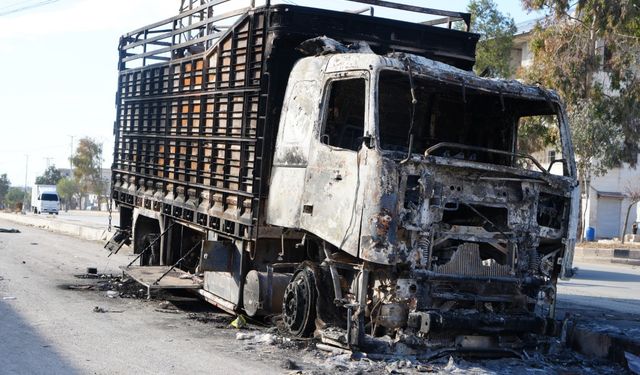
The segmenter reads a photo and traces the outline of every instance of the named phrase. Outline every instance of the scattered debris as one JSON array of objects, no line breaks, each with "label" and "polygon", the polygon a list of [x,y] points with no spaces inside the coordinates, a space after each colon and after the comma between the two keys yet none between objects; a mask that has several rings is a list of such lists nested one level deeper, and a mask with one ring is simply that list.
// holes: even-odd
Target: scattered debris
[{"label": "scattered debris", "polygon": [[282,337],[278,337],[273,334],[269,333],[260,333],[258,330],[253,332],[240,332],[236,333],[236,340],[244,340],[248,341],[252,344],[262,344],[273,345],[277,343],[283,339]]},{"label": "scattered debris", "polygon": [[123,310],[111,310],[107,309],[97,306],[95,306],[93,310],[94,313],[122,313],[125,311]]},{"label": "scattered debris", "polygon": [[30,245],[38,245],[38,243],[36,242],[31,242]]},{"label": "scattered debris", "polygon": [[208,324],[213,323],[215,328],[228,328],[233,318],[227,314],[223,313],[188,313],[187,315],[188,319],[195,320],[202,323]]},{"label": "scattered debris", "polygon": [[16,297],[12,296],[6,296],[1,299],[6,300],[13,300],[17,299]]},{"label": "scattered debris", "polygon": [[87,267],[87,272],[85,272],[89,275],[97,275],[97,268],[95,267]]},{"label": "scattered debris", "polygon": [[4,228],[0,228],[0,233],[22,233],[19,230],[11,228],[11,229]]},{"label": "scattered debris", "polygon": [[246,320],[243,315],[238,315],[235,320],[233,320],[230,324],[231,326],[235,328],[240,329],[246,326],[247,323]]},{"label": "scattered debris", "polygon": [[114,290],[110,290],[106,292],[106,296],[110,298],[115,298],[119,296],[119,292]]},{"label": "scattered debris", "polygon": [[68,285],[67,287],[68,289],[77,290],[93,290],[95,287],[95,285],[90,285],[86,284],[82,285],[80,284],[76,284],[78,285]]},{"label": "scattered debris", "polygon": [[158,309],[154,309],[154,311],[162,313],[180,314],[183,313],[179,310],[166,309],[162,309],[156,308]]},{"label": "scattered debris", "polygon": [[247,333],[239,332],[237,333],[236,334],[236,340],[249,340],[253,338],[254,338],[255,335],[252,333]]},{"label": "scattered debris", "polygon": [[332,346],[324,344],[318,343],[317,345],[316,343],[316,348],[320,350],[336,354],[341,354],[339,355],[347,354],[351,355],[351,351]]},{"label": "scattered debris", "polygon": [[286,358],[281,363],[281,367],[288,370],[295,370],[299,369],[299,367],[296,363],[296,362],[290,359]]}]

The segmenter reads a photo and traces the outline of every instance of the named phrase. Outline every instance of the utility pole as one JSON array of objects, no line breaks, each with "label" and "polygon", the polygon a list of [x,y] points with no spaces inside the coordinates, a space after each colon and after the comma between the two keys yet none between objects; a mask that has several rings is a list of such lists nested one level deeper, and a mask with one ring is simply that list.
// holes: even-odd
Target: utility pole
[{"label": "utility pole", "polygon": [[52,157],[44,157],[44,158],[46,162],[46,169],[50,169],[49,168],[51,164],[51,160],[55,159]]},{"label": "utility pole", "polygon": [[26,215],[27,209],[27,187],[28,173],[28,169],[29,155],[27,154],[24,156],[26,157],[25,174],[24,188],[23,203],[23,211]]},{"label": "utility pole", "polygon": [[69,138],[70,136],[70,156],[69,154],[70,176],[68,177],[72,177],[73,175],[73,160],[72,162],[73,154],[73,147],[74,143],[73,142],[74,136],[72,135],[68,135]]}]

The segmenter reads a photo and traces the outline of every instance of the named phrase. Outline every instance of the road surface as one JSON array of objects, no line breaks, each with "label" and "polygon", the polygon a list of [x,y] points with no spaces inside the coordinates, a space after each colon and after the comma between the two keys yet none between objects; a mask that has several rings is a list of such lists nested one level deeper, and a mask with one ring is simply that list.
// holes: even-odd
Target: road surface
[{"label": "road surface", "polygon": [[640,267],[627,265],[605,264],[598,264],[577,262],[573,265],[578,268],[576,276],[568,281],[559,281],[558,286],[559,304],[563,306],[577,305],[599,309],[606,309],[625,314],[640,314]]},{"label": "road surface", "polygon": [[[0,228],[18,228],[22,233],[0,233],[0,374],[128,374],[207,373],[250,374],[283,373],[280,363],[283,353],[246,352],[244,343],[235,339],[235,332],[229,329],[221,329],[184,318],[183,314],[157,313],[158,302],[119,298],[108,298],[101,292],[71,290],[66,286],[84,282],[72,275],[85,273],[86,266],[96,266],[101,273],[119,273],[118,266],[127,264],[130,256],[119,254],[108,258],[99,243],[81,240],[0,220]],[[96,306],[106,310],[122,312],[104,313],[92,312]]]},{"label": "road surface", "polygon": [[[108,223],[108,212],[104,211],[90,211],[72,210],[67,212],[63,211],[59,212],[59,215],[43,214],[38,214],[28,213],[27,215],[55,220],[59,220],[77,224],[82,224],[97,227],[102,226],[107,227]],[[115,209],[112,216],[112,225],[116,226],[119,225],[119,213]]]},{"label": "road surface", "polygon": [[[183,310],[166,311],[162,301],[124,298],[107,298],[107,291],[76,289],[89,285],[91,281],[74,277],[85,272],[87,267],[97,267],[100,273],[120,274],[118,266],[127,264],[133,257],[124,251],[107,259],[102,244],[53,233],[0,219],[0,228],[18,228],[22,233],[0,233],[0,370],[0,374],[138,374],[194,373],[255,374],[290,373],[293,367],[307,374],[386,374],[393,371],[410,373],[427,370],[440,373],[509,374],[584,373],[621,374],[620,366],[592,361],[562,348],[553,355],[531,353],[526,358],[471,361],[445,356],[435,361],[423,364],[397,359],[387,361],[353,360],[347,355],[331,354],[319,351],[308,341],[288,341],[263,329],[238,331],[229,327],[229,316],[202,302],[196,302],[196,320]],[[588,273],[586,266],[578,273],[583,277],[561,286],[560,293],[562,299],[579,298],[582,304],[594,299],[583,295],[568,295],[590,283],[604,281],[598,291],[602,298],[617,291],[620,283],[611,275]],[[238,340],[238,334],[248,336],[250,340]],[[224,324],[207,324],[219,319]]]}]

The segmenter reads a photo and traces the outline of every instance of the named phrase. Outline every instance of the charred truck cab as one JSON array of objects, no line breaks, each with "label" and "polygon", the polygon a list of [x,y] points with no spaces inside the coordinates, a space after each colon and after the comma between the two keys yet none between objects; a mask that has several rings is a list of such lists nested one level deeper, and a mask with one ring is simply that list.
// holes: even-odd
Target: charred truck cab
[{"label": "charred truck cab", "polygon": [[[175,26],[194,14],[204,14],[202,20],[168,33],[157,24],[122,37],[112,196],[120,208],[122,227],[107,247],[115,251],[124,243],[132,243],[141,263],[123,270],[151,290],[155,288],[192,288],[212,303],[228,311],[254,315],[282,313],[284,324],[293,335],[312,335],[332,345],[383,348],[419,355],[427,348],[510,349],[522,346],[531,334],[553,333],[557,278],[570,276],[576,228],[578,196],[575,162],[564,107],[555,92],[518,82],[481,78],[471,72],[477,35],[467,32],[358,15],[290,6],[269,6],[237,10],[235,24],[224,31],[211,25],[219,20],[208,11],[219,2],[202,5],[183,1],[182,14],[166,23]],[[525,150],[534,141],[525,133],[532,122],[555,129],[560,160],[550,160],[547,169]],[[174,38],[156,53],[130,51],[163,40],[149,31]],[[175,37],[196,30],[199,35],[179,44]],[[467,22],[470,15],[436,11]],[[138,67],[128,67],[127,62],[143,59]],[[427,13],[435,10],[409,7]]]}]

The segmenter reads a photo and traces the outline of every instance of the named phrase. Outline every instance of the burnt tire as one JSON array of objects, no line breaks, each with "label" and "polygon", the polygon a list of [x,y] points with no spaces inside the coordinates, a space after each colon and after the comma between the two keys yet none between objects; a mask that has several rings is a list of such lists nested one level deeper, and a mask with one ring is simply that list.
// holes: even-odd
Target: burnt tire
[{"label": "burnt tire", "polygon": [[283,301],[282,313],[284,326],[292,335],[300,337],[309,337],[315,328],[317,294],[315,278],[313,273],[309,268],[305,268],[296,273],[285,289]]}]

